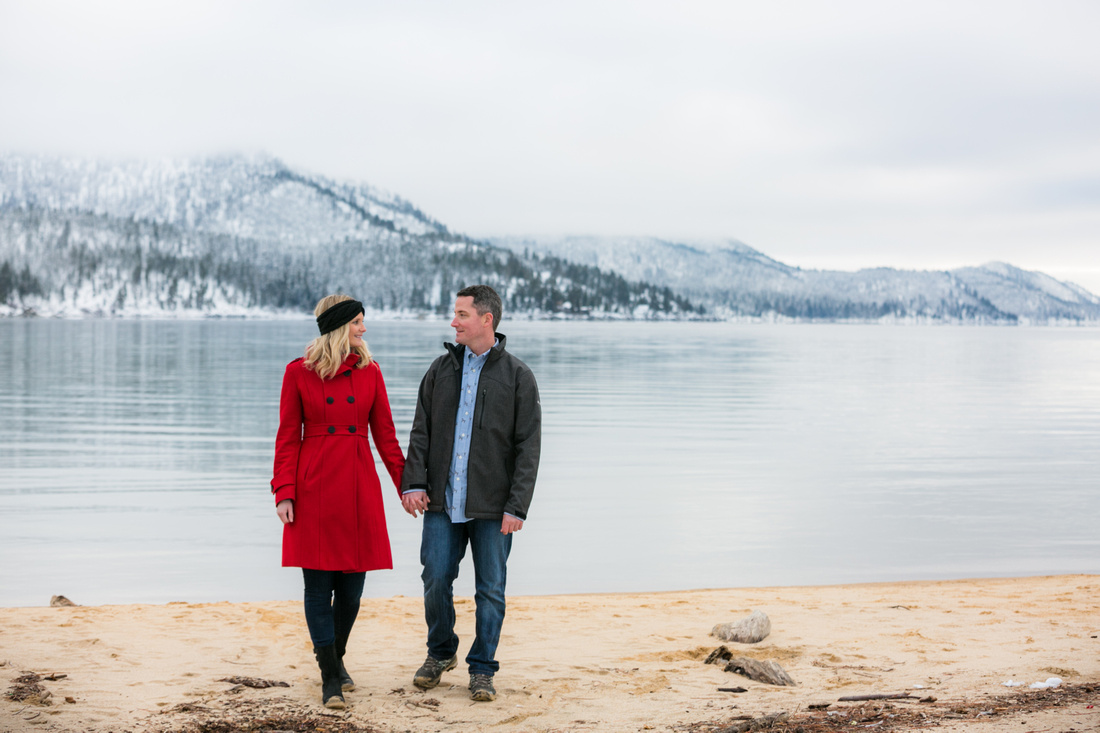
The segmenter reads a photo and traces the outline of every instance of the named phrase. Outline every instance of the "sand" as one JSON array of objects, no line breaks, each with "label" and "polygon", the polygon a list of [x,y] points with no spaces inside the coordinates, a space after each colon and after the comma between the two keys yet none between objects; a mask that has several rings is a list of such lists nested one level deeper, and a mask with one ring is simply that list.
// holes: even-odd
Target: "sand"
[{"label": "sand", "polygon": [[[836,720],[850,713],[854,704],[836,702],[840,696],[903,693],[937,698],[935,703],[873,703],[881,722],[897,710],[925,706],[941,713],[955,703],[973,706],[955,717],[937,718],[941,731],[1100,731],[1100,712],[1089,695],[1054,709],[1021,715],[1004,714],[1007,679],[1029,683],[1060,677],[1066,690],[1100,682],[1100,575],[1067,576],[785,588],[703,590],[686,592],[511,598],[499,651],[498,699],[491,703],[472,703],[466,689],[467,673],[461,661],[473,636],[473,599],[459,599],[460,668],[446,674],[439,688],[422,693],[410,681],[424,656],[424,627],[420,598],[365,599],[345,662],[359,689],[346,694],[351,709],[321,722],[388,731],[569,731],[712,730],[738,717],[804,711],[813,703],[828,703]],[[320,684],[299,602],[0,608],[0,682],[5,690],[25,671],[66,676],[39,683],[51,694],[46,705],[0,699],[0,731],[169,731],[242,710],[255,718],[264,709],[319,717]],[[755,645],[727,644],[738,654],[778,662],[798,684],[794,687],[776,687],[754,682],[702,661],[720,642],[708,634],[715,624],[743,618],[757,608],[770,616],[772,635]],[[290,686],[256,690],[220,681],[234,675],[286,682]],[[974,702],[1000,713],[978,716]],[[745,693],[720,692],[718,688],[744,686]]]}]

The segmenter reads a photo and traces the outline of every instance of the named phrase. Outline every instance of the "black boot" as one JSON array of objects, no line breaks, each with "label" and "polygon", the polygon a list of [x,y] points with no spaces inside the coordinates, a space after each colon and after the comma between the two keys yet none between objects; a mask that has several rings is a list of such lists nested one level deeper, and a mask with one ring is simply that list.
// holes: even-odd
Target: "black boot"
[{"label": "black boot", "polygon": [[322,701],[326,708],[343,710],[347,707],[341,692],[340,671],[340,662],[336,652],[335,644],[322,647],[314,647],[314,652],[322,675]]},{"label": "black boot", "polygon": [[355,688],[355,682],[350,676],[345,667],[343,662],[343,658],[345,654],[348,637],[344,636],[342,637],[338,635],[335,642],[336,652],[339,663],[339,677],[342,691],[353,691]]}]

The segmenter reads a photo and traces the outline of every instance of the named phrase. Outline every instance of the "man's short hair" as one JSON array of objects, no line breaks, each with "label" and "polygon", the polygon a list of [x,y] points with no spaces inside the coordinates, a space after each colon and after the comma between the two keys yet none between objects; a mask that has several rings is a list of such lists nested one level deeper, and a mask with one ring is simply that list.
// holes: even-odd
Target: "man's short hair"
[{"label": "man's short hair", "polygon": [[494,289],[487,285],[480,284],[466,287],[457,292],[457,297],[472,297],[474,308],[480,317],[487,312],[491,313],[493,317],[493,326],[494,330],[498,328],[502,317],[502,302],[500,297]]}]

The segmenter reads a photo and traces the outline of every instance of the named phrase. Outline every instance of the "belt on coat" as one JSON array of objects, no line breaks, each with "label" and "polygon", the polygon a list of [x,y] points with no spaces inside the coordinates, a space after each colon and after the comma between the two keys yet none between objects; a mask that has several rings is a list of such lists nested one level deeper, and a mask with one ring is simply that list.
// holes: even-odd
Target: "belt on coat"
[{"label": "belt on coat", "polygon": [[368,425],[352,425],[333,423],[304,423],[303,438],[333,436],[361,436],[366,437],[368,430]]}]

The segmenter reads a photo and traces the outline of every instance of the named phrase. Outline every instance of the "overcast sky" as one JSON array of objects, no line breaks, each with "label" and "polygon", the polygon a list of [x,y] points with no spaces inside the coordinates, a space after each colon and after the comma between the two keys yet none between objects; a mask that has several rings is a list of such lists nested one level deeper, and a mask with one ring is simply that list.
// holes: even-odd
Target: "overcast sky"
[{"label": "overcast sky", "polygon": [[65,2],[0,0],[0,150],[116,157],[154,157],[263,150],[305,170],[343,180],[362,181],[396,192],[451,228],[471,235],[650,235],[679,240],[735,238],[791,265],[840,269],[874,266],[944,268],[998,259],[1100,287],[1100,2],[885,2],[696,1],[402,2]]}]

